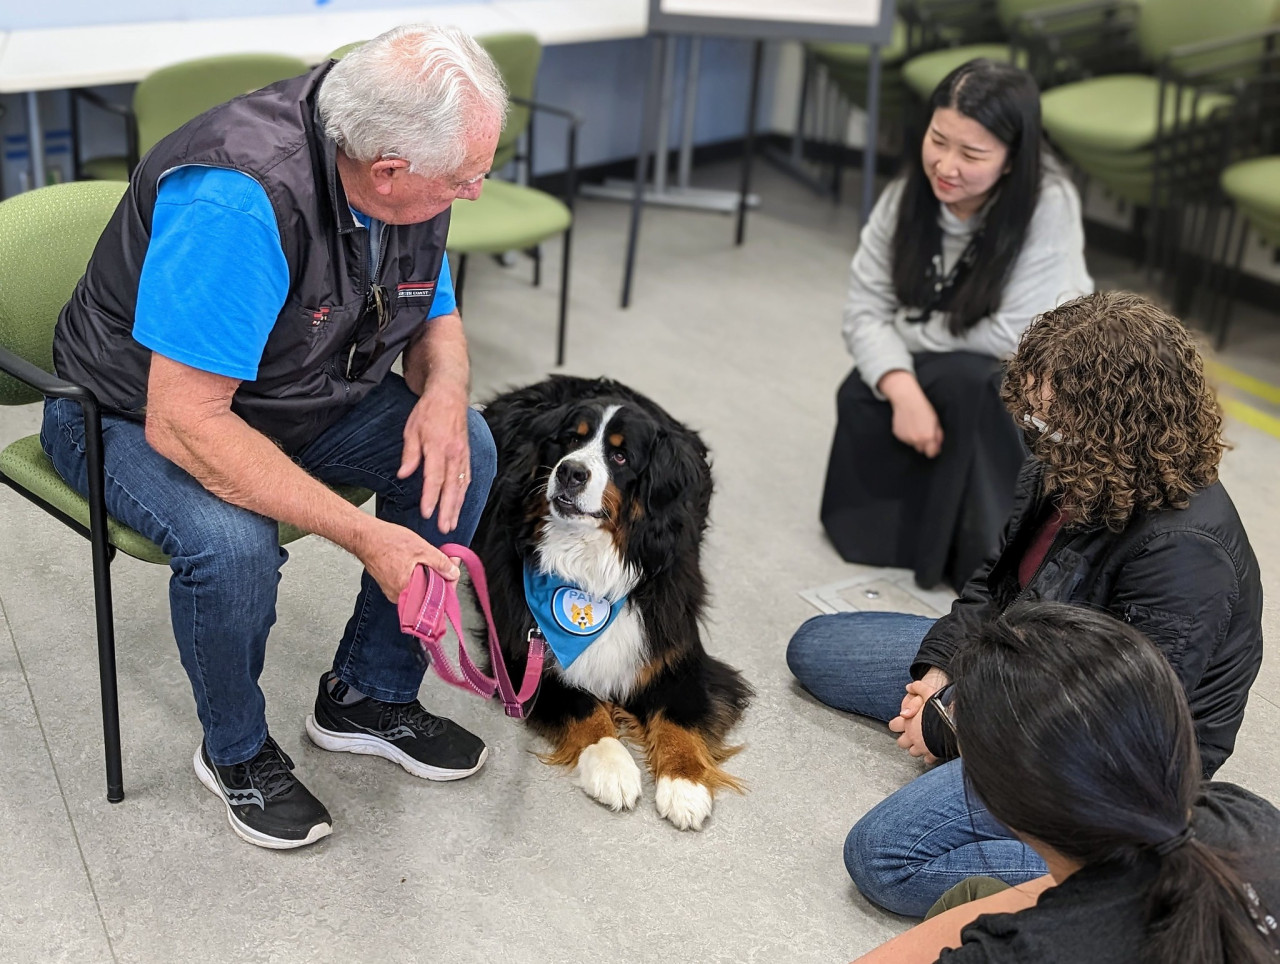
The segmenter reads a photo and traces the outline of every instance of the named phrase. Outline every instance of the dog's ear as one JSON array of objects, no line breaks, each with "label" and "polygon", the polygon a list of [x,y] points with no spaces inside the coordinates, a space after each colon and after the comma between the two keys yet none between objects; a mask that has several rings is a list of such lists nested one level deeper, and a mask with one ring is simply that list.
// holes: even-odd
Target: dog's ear
[{"label": "dog's ear", "polygon": [[696,556],[702,533],[706,526],[713,483],[707,448],[695,432],[675,423],[659,430],[653,442],[648,465],[641,478],[640,495],[643,511],[633,531],[636,551],[640,553],[649,572],[665,569],[674,555]]},{"label": "dog's ear", "polygon": [[559,432],[567,392],[573,388],[554,378],[499,396],[486,407],[483,413],[494,439],[498,454],[500,476],[526,481],[538,472],[541,462],[543,444]]}]

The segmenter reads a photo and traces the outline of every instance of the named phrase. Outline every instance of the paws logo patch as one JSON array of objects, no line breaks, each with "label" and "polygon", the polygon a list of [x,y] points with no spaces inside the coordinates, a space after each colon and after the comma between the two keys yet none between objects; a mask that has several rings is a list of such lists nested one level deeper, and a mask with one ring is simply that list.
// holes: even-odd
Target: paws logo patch
[{"label": "paws logo patch", "polygon": [[607,624],[612,606],[607,599],[589,594],[575,588],[563,587],[556,591],[551,608],[557,624],[566,631],[578,635],[591,635],[597,632]]}]

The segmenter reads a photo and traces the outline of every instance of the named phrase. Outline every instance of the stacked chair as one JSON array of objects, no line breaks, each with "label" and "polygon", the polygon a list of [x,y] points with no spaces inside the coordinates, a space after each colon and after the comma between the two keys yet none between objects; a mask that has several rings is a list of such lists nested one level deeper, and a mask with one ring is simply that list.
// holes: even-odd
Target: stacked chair
[{"label": "stacked chair", "polygon": [[[1276,20],[1276,0],[1235,0],[1223,5],[1191,0],[1147,0],[1139,6],[1125,0],[1106,0],[1090,8],[1096,19],[1092,26],[1081,25],[1079,8],[1075,8],[1069,34],[1091,33],[1099,48],[1123,46],[1125,36],[1108,43],[1108,32],[1132,35],[1140,60],[1136,65],[1120,59],[1096,60],[1075,66],[1082,79],[1048,89],[1042,97],[1043,127],[1056,148],[1088,177],[1097,180],[1115,195],[1148,212],[1147,264],[1154,269],[1174,249],[1164,241],[1178,238],[1177,220],[1188,205],[1202,200],[1213,190],[1225,119],[1233,104],[1233,87],[1253,68],[1263,44],[1259,34]],[[1034,21],[1035,41],[1040,51],[1059,51],[1054,24],[1064,19],[1044,12]]]}]

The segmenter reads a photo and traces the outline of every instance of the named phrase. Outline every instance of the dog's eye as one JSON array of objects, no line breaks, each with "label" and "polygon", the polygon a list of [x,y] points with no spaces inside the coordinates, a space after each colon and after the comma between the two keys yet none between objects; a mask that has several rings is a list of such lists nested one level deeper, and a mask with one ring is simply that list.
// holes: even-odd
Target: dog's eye
[{"label": "dog's eye", "polygon": [[615,451],[610,457],[613,462],[618,465],[625,465],[627,461],[626,455],[620,451]]}]

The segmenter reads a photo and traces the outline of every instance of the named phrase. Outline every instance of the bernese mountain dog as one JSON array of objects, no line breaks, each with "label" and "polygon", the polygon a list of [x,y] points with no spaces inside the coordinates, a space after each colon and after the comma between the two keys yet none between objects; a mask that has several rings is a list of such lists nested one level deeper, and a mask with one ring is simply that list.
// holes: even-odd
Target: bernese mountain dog
[{"label": "bernese mountain dog", "polygon": [[702,644],[700,622],[707,595],[699,557],[713,486],[707,451],[699,436],[641,394],[613,380],[557,376],[495,398],[483,411],[497,445],[498,473],[472,546],[486,566],[494,620],[512,678],[523,676],[529,634],[539,629],[547,639],[549,649],[538,693],[527,709],[527,722],[553,744],[543,761],[571,768],[576,782],[590,796],[614,810],[633,809],[642,793],[641,772],[623,739],[640,747],[655,782],[657,811],[680,829],[702,829],[717,789],[743,787],[721,765],[740,749],[726,740],[754,693],[738,671],[707,654]]}]

